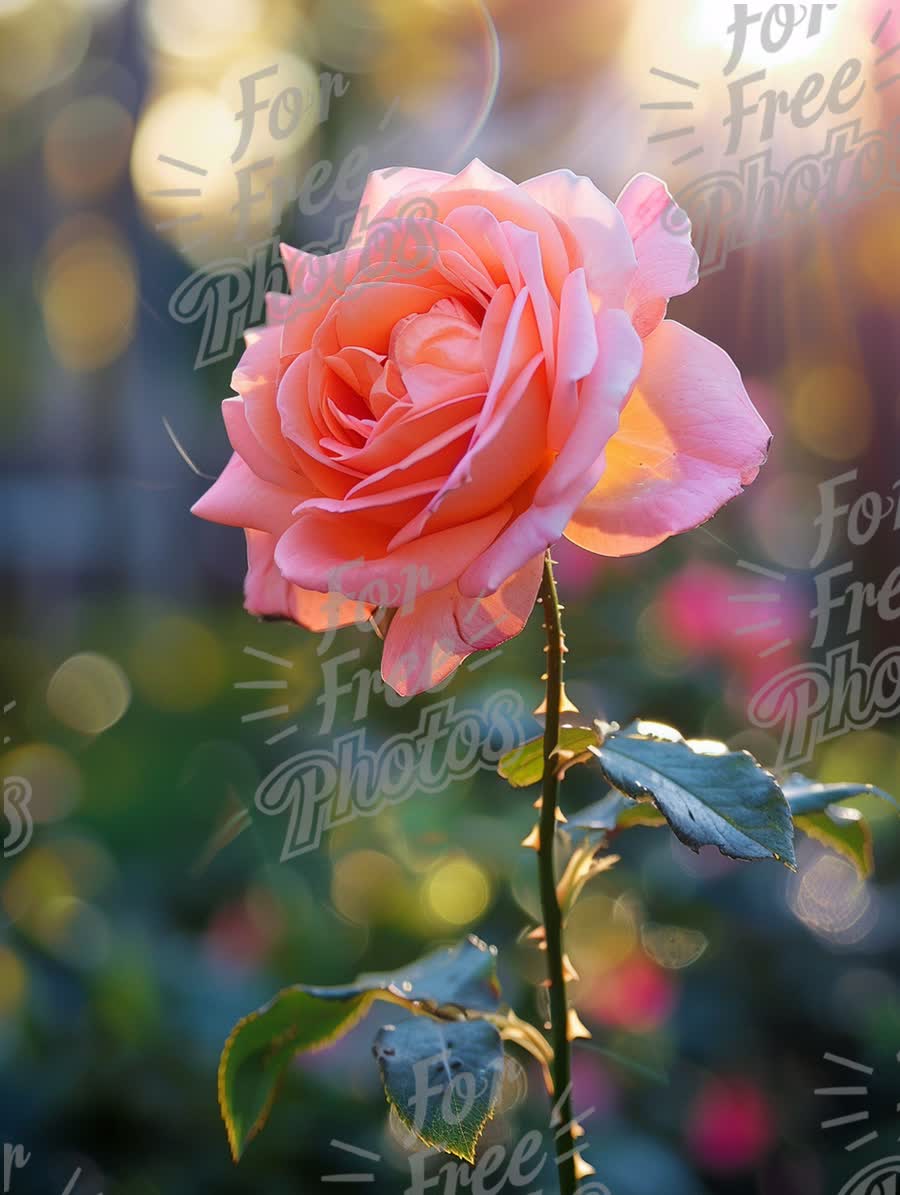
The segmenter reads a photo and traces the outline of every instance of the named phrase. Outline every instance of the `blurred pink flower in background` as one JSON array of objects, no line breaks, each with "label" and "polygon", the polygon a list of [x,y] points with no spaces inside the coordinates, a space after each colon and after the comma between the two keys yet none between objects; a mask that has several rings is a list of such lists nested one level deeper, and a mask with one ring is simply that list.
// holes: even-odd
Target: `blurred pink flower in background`
[{"label": "blurred pink flower in background", "polygon": [[775,1138],[775,1119],[774,1112],[763,1091],[749,1079],[737,1077],[728,1079],[712,1078],[702,1089],[690,1110],[686,1132],[688,1148],[699,1166],[708,1171],[723,1174],[734,1174],[758,1165],[770,1149]]},{"label": "blurred pink flower in background", "polygon": [[[678,650],[693,661],[714,662],[732,676],[744,695],[751,694],[772,677],[802,659],[802,646],[809,638],[809,614],[801,595],[780,582],[759,577],[745,570],[702,562],[688,563],[662,587],[655,605],[661,632]],[[788,639],[791,643],[767,655],[769,649]],[[764,598],[775,600],[747,600]]]},{"label": "blurred pink flower in background", "polygon": [[586,1013],[608,1027],[635,1032],[649,1032],[659,1028],[668,1020],[674,1010],[678,995],[678,987],[671,974],[652,960],[641,954],[632,954],[616,967],[605,972],[587,996],[585,1007]]},{"label": "blurred pink flower in background", "polygon": [[205,942],[206,950],[211,957],[237,970],[251,971],[265,964],[284,931],[283,920],[275,903],[264,893],[253,890],[243,897],[219,908],[206,931]]}]

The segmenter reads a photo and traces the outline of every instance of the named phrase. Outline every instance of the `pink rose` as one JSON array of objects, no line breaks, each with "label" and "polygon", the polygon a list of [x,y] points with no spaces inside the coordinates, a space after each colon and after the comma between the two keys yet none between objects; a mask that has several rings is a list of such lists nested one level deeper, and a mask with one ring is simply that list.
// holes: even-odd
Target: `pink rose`
[{"label": "pink rose", "polygon": [[563,535],[593,552],[614,556],[640,552],[705,520],[757,476],[770,438],[726,352],[665,317],[667,300],[696,284],[698,264],[686,224],[661,181],[637,175],[614,205],[587,179],[559,170],[516,185],[476,160],[458,175],[411,169],[377,172],[369,178],[348,248],[323,258],[282,247],[292,294],[270,297],[269,325],[251,332],[222,411],[235,455],[193,511],[206,519],[246,528],[250,552],[245,604],[252,613],[285,616],[313,629],[345,624],[378,607],[387,608],[382,675],[402,695],[423,691],[447,677],[473,650],[494,647],[521,631],[536,600],[544,551]]}]

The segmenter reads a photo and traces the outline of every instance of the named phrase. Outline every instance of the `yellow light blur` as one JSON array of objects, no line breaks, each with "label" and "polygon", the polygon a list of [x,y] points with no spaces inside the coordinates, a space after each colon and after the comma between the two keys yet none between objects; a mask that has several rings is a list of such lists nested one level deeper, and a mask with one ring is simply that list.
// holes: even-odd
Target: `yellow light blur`
[{"label": "yellow light blur", "polygon": [[[235,144],[234,115],[223,98],[212,90],[195,87],[186,87],[173,90],[150,101],[141,114],[132,146],[131,173],[136,194],[147,210],[147,218],[165,238],[183,250],[194,242],[203,245],[222,223],[235,199],[233,168],[229,159]],[[174,191],[185,192],[179,195],[157,194]]]},{"label": "yellow light blur", "polygon": [[[750,68],[770,67],[783,68],[815,59],[806,69],[825,70],[830,63],[835,69],[847,56],[846,44],[842,39],[842,23],[837,13],[828,13],[820,33],[814,37],[806,37],[804,26],[797,28],[782,48],[770,53],[762,45],[758,34],[759,22],[752,26],[742,61]],[[727,60],[732,48],[732,36],[728,32],[728,26],[735,20],[733,6],[722,4],[722,0],[694,0],[684,32],[687,40],[697,39],[701,44],[713,44],[720,50],[723,62]],[[772,36],[778,36],[777,22]],[[763,16],[769,10],[763,6]]]},{"label": "yellow light blur", "polygon": [[76,654],[64,662],[52,676],[47,688],[47,700],[49,708],[62,723],[85,734],[96,735],[114,725],[127,711],[131,697],[131,688],[127,677],[120,665],[108,657],[89,652]]},{"label": "yellow light blur", "polygon": [[864,379],[853,370],[840,365],[831,365],[806,369],[790,389],[791,397],[789,416],[794,433],[803,446],[827,459],[839,461],[856,459],[864,453],[871,439],[873,418],[871,395]]},{"label": "yellow light blur", "polygon": [[92,24],[87,13],[63,0],[41,0],[39,14],[34,11],[39,6],[33,1],[24,4],[19,0],[0,0],[0,108],[17,103],[66,79],[81,65],[88,49]]},{"label": "yellow light blur", "polygon": [[857,229],[857,261],[860,272],[869,290],[874,296],[887,304],[896,303],[900,298],[900,215],[891,202],[870,213]]},{"label": "yellow light blur", "polygon": [[380,922],[390,909],[398,892],[402,890],[404,883],[402,870],[395,860],[380,852],[369,850],[358,850],[346,854],[335,862],[332,875],[331,898],[335,909],[349,921],[357,925],[366,926]]},{"label": "yellow light blur", "polygon": [[[848,733],[823,747],[816,777],[823,783],[838,783],[850,778],[862,777],[900,799],[900,747],[890,735],[873,730]],[[869,799],[865,804],[867,820],[896,820],[896,811],[885,802]]]},{"label": "yellow light blur", "polygon": [[110,932],[107,919],[99,909],[73,896],[64,896],[50,902],[44,908],[36,928],[36,934],[48,950],[58,957],[74,965],[82,968],[95,966],[108,956],[110,944]]},{"label": "yellow light blur", "polygon": [[59,111],[48,126],[44,142],[45,166],[50,182],[63,197],[70,199],[84,199],[94,197],[113,186],[127,165],[133,126],[130,114],[118,100],[106,95],[89,95],[73,101]]},{"label": "yellow light blur", "polygon": [[54,852],[65,868],[71,880],[72,888],[82,897],[91,897],[103,890],[116,874],[116,864],[113,858],[99,843],[92,839],[79,837],[68,837],[61,839],[55,839],[53,846]]},{"label": "yellow light blur", "polygon": [[571,913],[567,926],[567,948],[573,964],[585,983],[615,968],[632,955],[638,946],[639,939],[637,922],[634,910],[625,902],[612,900],[601,892],[593,892],[580,899]]},{"label": "yellow light blur", "polygon": [[173,614],[153,619],[143,628],[130,653],[130,674],[136,689],[160,709],[176,711],[192,710],[207,704],[221,689],[225,680],[225,668],[219,641],[205,626],[184,616]]},{"label": "yellow light blur", "polygon": [[15,775],[27,778],[31,791],[28,810],[35,823],[44,824],[59,821],[73,809],[81,795],[81,775],[77,764],[71,756],[54,745],[39,742],[17,746],[3,757],[3,771],[5,775]]},{"label": "yellow light blur", "polygon": [[[270,236],[277,227],[284,206],[296,200],[304,166],[297,154],[319,126],[319,78],[309,61],[267,42],[255,41],[227,59],[226,67],[210,73],[205,86],[176,86],[152,98],[140,116],[132,148],[131,169],[133,183],[149,223],[194,264],[203,264],[228,254],[243,253],[251,245]],[[246,121],[237,115],[255,102],[263,106],[252,115],[252,133],[239,153]],[[241,81],[273,67],[276,73],[252,81],[252,100]]]},{"label": "yellow light blur", "polygon": [[815,521],[820,512],[820,499],[817,486],[819,480],[806,474],[784,472],[767,482],[765,474],[754,486],[752,503],[748,503],[747,510],[760,546],[759,559],[768,559],[778,565],[801,569],[807,567],[816,549],[818,531]]},{"label": "yellow light blur", "polygon": [[182,59],[205,59],[221,56],[255,32],[259,26],[263,9],[262,0],[218,0],[214,5],[205,0],[147,0],[143,7],[143,22],[148,40],[162,54]]},{"label": "yellow light blur", "polygon": [[491,885],[486,872],[472,860],[466,857],[455,857],[439,863],[431,870],[423,885],[424,900],[431,913],[440,920],[454,926],[466,926],[485,913],[491,898]]},{"label": "yellow light blur", "polygon": [[2,889],[2,903],[9,920],[38,937],[42,937],[46,928],[44,921],[47,908],[57,901],[73,895],[71,877],[63,862],[52,849],[33,846],[21,856],[20,862],[14,867]]},{"label": "yellow light blur", "polygon": [[11,1017],[23,1007],[28,988],[28,975],[25,967],[18,955],[6,946],[0,945],[0,1017],[5,1018]]},{"label": "yellow light blur", "polygon": [[[676,190],[722,166],[734,171],[740,159],[767,149],[777,170],[805,153],[822,151],[829,129],[847,121],[848,114],[835,115],[828,110],[806,127],[797,127],[789,115],[778,113],[772,138],[761,145],[764,105],[747,121],[738,151],[726,155],[728,139],[723,123],[730,111],[729,84],[763,69],[766,77],[743,91],[746,104],[755,103],[766,91],[787,92],[791,101],[812,73],[824,75],[822,98],[845,62],[857,57],[866,69],[876,55],[870,40],[876,24],[862,20],[851,4],[823,13],[820,31],[810,37],[810,6],[793,5],[793,11],[804,17],[780,48],[767,50],[760,37],[761,22],[750,24],[739,64],[727,76],[723,73],[732,55],[735,35],[727,32],[735,19],[735,6],[720,0],[669,0],[663,21],[658,0],[633,0],[631,21],[620,58],[623,77],[638,103],[682,103],[690,106],[682,110],[649,110],[641,113],[641,125],[633,130],[634,157],[630,165],[661,174]],[[862,118],[864,128],[872,125],[878,99],[867,86],[849,115]],[[693,132],[649,145],[646,137],[670,132],[686,127]],[[697,85],[681,85],[650,74],[651,70],[665,71]],[[790,5],[749,6],[751,15],[760,10],[764,19],[772,9],[790,10]],[[774,43],[780,42],[780,27],[774,18],[769,30]],[[676,160],[701,146],[703,152],[682,164]]]},{"label": "yellow light blur", "polygon": [[108,365],[122,353],[132,339],[137,299],[135,268],[131,253],[118,237],[99,229],[75,240],[52,258],[42,287],[41,300],[47,335],[54,353],[63,365],[74,371],[89,371]]},{"label": "yellow light blur", "polygon": [[36,0],[0,0],[0,20],[7,20],[23,12],[34,4]]}]

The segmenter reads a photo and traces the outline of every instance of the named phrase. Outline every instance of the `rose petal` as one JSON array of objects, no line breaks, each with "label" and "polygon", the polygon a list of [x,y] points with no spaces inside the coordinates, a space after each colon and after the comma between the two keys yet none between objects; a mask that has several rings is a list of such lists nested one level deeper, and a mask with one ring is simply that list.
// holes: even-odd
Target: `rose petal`
[{"label": "rose petal", "polygon": [[542,354],[537,354],[505,391],[490,421],[480,425],[469,450],[461,459],[425,509],[400,530],[391,542],[391,549],[412,541],[426,530],[435,531],[480,517],[512,497],[515,492],[539,467],[545,455],[543,432],[547,417],[546,387],[543,378],[535,379],[535,375],[542,362]]},{"label": "rose petal", "polygon": [[248,570],[245,581],[245,607],[248,612],[259,617],[287,618],[315,632],[322,632],[356,623],[363,624],[374,608],[358,602],[349,601],[336,594],[324,594],[299,588],[286,581],[276,567],[273,554],[276,538],[263,532],[248,530],[246,534],[247,544]]},{"label": "rose petal", "polygon": [[305,496],[310,490],[309,484],[303,476],[269,454],[256,437],[248,421],[243,399],[235,397],[223,400],[221,407],[226,430],[232,447],[247,463],[256,475],[263,480],[287,490],[297,489],[300,494]]},{"label": "rose petal", "polygon": [[510,575],[558,539],[580,503],[602,474],[606,444],[616,427],[620,411],[640,371],[642,343],[624,310],[601,311],[596,323],[600,355],[590,375],[580,384],[578,409],[570,437],[540,483],[530,504],[502,533],[493,544],[464,572],[459,581],[460,592],[470,597],[495,591]]},{"label": "rose petal", "polygon": [[556,170],[531,179],[521,184],[522,189],[550,212],[559,217],[573,233],[583,253],[583,263],[589,289],[606,307],[621,307],[636,270],[635,252],[623,218],[615,206],[588,178],[576,175],[568,170]]},{"label": "rose petal", "polygon": [[381,672],[384,681],[401,696],[411,696],[431,689],[452,674],[474,649],[464,641],[459,633],[454,612],[455,584],[451,583],[440,589],[417,596],[409,611],[397,610],[392,619],[386,635],[382,655]]},{"label": "rose petal", "polygon": [[645,551],[672,535],[699,526],[754,479],[766,456],[770,434],[747,395],[736,367],[724,350],[677,323],[665,320],[644,342],[645,360],[637,385],[623,413],[618,430],[607,447],[607,466],[602,478],[580,506],[564,534],[582,547],[604,555],[617,556]]},{"label": "rose petal", "polygon": [[276,388],[280,364],[280,328],[272,326],[248,330],[245,334],[246,348],[232,375],[231,386],[243,399],[247,420],[257,440],[272,458],[286,466],[293,465],[293,458],[284,438],[276,404]]},{"label": "rose petal", "polygon": [[300,514],[276,545],[275,558],[280,571],[296,585],[322,591],[335,588],[350,598],[387,606],[404,606],[421,593],[440,588],[457,578],[475,556],[491,542],[511,516],[508,505],[475,522],[431,534],[389,553],[390,531],[354,513],[349,515],[315,510]]},{"label": "rose petal", "polygon": [[677,205],[663,182],[650,174],[638,174],[625,186],[616,203],[633,241],[638,267],[631,284],[625,304],[640,335],[646,338],[665,317],[668,299],[686,293],[696,284],[699,274],[699,258],[691,243],[691,224],[685,212]]},{"label": "rose petal", "polygon": [[558,360],[551,401],[547,433],[548,449],[559,453],[571,431],[578,408],[578,383],[589,375],[594,367],[599,352],[594,316],[587,288],[584,270],[580,267],[568,276],[563,288],[559,315]]},{"label": "rose petal", "polygon": [[194,515],[212,522],[280,534],[291,524],[293,509],[297,501],[297,495],[265,482],[254,473],[238,454],[234,453],[220,476],[190,510]]},{"label": "rose petal", "polygon": [[448,677],[473,651],[493,649],[522,631],[533,609],[541,580],[543,561],[539,555],[511,578],[495,593],[486,597],[464,598],[454,583],[417,597],[410,609],[396,611],[385,638],[382,662],[382,675],[385,681],[402,696],[410,696],[432,688]]},{"label": "rose petal", "polygon": [[406,167],[377,170],[369,174],[361,197],[356,217],[347,243],[353,247],[365,236],[387,203],[397,194],[406,192],[426,195],[454,176],[443,172]]},{"label": "rose petal", "polygon": [[494,593],[473,599],[459,594],[455,604],[457,623],[463,641],[480,650],[494,648],[520,632],[524,627],[534,607],[543,574],[543,555],[538,555],[506,580]]}]

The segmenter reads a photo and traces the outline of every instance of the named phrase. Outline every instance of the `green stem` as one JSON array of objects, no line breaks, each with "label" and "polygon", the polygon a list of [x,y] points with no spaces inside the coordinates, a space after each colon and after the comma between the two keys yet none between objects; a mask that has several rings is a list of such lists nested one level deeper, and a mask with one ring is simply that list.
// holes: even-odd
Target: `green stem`
[{"label": "green stem", "polygon": [[564,647],[560,608],[549,550],[545,557],[541,593],[547,638],[546,711],[541,813],[539,828],[539,861],[540,891],[548,967],[551,1041],[554,1052],[552,1075],[558,1117],[552,1127],[555,1134],[560,1195],[575,1195],[576,1186],[572,1124],[571,1064],[568,1031],[568,1008],[563,961],[563,928],[558,899],[554,860],[554,850],[559,783],[557,750],[559,743],[562,694]]}]

